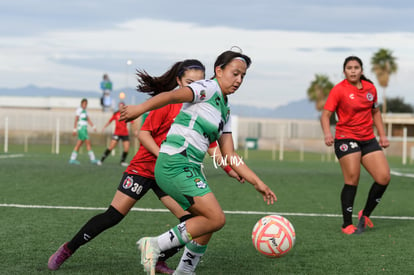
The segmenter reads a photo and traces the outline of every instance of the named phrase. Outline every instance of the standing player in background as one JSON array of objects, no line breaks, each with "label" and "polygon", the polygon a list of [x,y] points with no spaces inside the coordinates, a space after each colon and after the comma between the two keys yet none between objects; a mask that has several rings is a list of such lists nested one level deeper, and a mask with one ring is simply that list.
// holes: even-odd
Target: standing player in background
[{"label": "standing player in background", "polygon": [[92,122],[89,117],[87,113],[87,108],[88,102],[86,98],[81,100],[81,105],[76,111],[76,115],[75,119],[73,132],[73,136],[78,136],[77,142],[74,148],[69,161],[70,164],[75,164],[79,165],[81,163],[77,159],[78,154],[79,150],[83,143],[85,143],[87,150],[91,163],[95,164],[98,162],[95,158],[94,152],[92,150],[90,141],[87,128],[88,128],[88,123],[93,128],[96,133],[96,126]]},{"label": "standing player in background", "polygon": [[112,99],[111,95],[112,91],[112,83],[107,74],[104,74],[101,82],[100,85],[102,91],[101,102],[102,107],[104,112],[109,111],[112,107]]},{"label": "standing player in background", "polygon": [[115,121],[115,130],[112,136],[112,139],[108,148],[104,152],[100,160],[97,164],[101,166],[103,162],[108,156],[118,143],[121,139],[123,147],[123,151],[121,157],[120,164],[123,166],[128,166],[128,163],[126,162],[126,158],[128,154],[130,145],[129,137],[129,133],[126,121],[119,121],[120,115],[120,109],[125,105],[122,101],[118,105],[118,111],[114,112],[112,116],[104,126],[102,130],[103,132],[106,127],[110,125],[112,121]]},{"label": "standing player in background", "polygon": [[[334,146],[336,155],[339,160],[345,182],[341,194],[341,201],[343,216],[342,230],[344,234],[359,234],[365,231],[366,226],[373,228],[373,224],[369,217],[384,193],[390,181],[390,169],[384,153],[381,149],[389,146],[389,142],[385,134],[383,123],[377,100],[377,92],[372,82],[363,75],[363,65],[361,59],[355,56],[349,56],[344,60],[343,69],[346,78],[331,90],[321,116],[321,123],[326,146]],[[360,175],[361,164],[373,178],[374,182],[369,192],[365,207],[358,214],[359,222],[356,228],[352,223],[353,206]],[[329,122],[331,115],[337,111],[338,119],[336,126],[335,140],[332,135]],[[378,143],[373,130],[373,123],[377,130],[379,138]]]},{"label": "standing player in background", "polygon": [[[141,104],[133,106],[125,106],[121,111],[121,119],[132,120],[150,110],[154,110],[172,103],[183,103],[183,107],[171,126],[165,141],[162,143],[155,167],[155,177],[158,185],[187,211],[194,216],[156,237],[143,237],[137,243],[141,252],[141,262],[145,271],[154,274],[156,263],[162,251],[185,245],[185,251],[174,274],[193,274],[201,258],[207,249],[207,245],[213,233],[221,229],[225,223],[225,215],[219,203],[209,187],[208,183],[202,171],[202,163],[211,142],[218,141],[224,159],[232,159],[237,156],[234,149],[231,127],[230,109],[228,103],[228,96],[236,92],[242,83],[251,61],[249,57],[241,53],[232,51],[226,51],[219,55],[214,64],[214,76],[212,80],[201,80],[175,90],[153,93],[154,96]],[[238,164],[230,163],[231,168],[244,179],[252,184],[268,204],[276,202],[276,197],[272,190],[243,162]]]},{"label": "standing player in background", "polygon": [[[49,270],[57,270],[78,248],[91,240],[107,229],[112,227],[119,223],[128,213],[135,203],[143,197],[151,188],[161,201],[180,221],[184,221],[191,216],[189,212],[185,211],[169,196],[160,189],[155,181],[154,172],[155,162],[159,152],[159,147],[161,143],[165,138],[170,127],[176,116],[181,108],[181,104],[175,105],[169,105],[157,110],[150,112],[143,125],[139,133],[140,147],[138,151],[126,169],[122,177],[117,190],[109,208],[105,212],[91,218],[70,241],[63,244],[49,259],[48,266]],[[157,91],[163,87],[171,88],[172,89],[178,86],[182,87],[190,83],[204,78],[205,74],[205,69],[203,64],[197,60],[184,60],[186,61],[176,63],[165,73],[162,76],[156,77],[149,76],[146,72],[138,72],[139,86],[141,90],[150,90]],[[178,249],[173,249],[165,251],[156,264],[157,273],[172,274],[174,271],[167,266],[165,262],[168,258],[177,253]],[[241,181],[243,181],[230,167],[223,167],[229,175]],[[219,150],[216,150],[216,158],[221,157]],[[212,145],[211,152],[215,149]]]}]

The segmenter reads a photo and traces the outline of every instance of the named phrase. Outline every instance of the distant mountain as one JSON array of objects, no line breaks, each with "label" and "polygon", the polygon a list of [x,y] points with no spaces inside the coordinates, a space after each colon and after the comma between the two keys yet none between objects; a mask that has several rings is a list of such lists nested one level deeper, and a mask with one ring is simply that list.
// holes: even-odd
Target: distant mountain
[{"label": "distant mountain", "polygon": [[[233,114],[244,117],[276,118],[291,119],[316,119],[319,117],[319,113],[315,108],[315,104],[305,99],[301,99],[276,108],[269,108],[232,104],[231,106]],[[6,96],[55,97],[99,98],[101,95],[101,91],[84,91],[64,89],[54,88],[43,88],[32,85],[20,88],[0,88],[0,96]],[[133,88],[114,90],[112,96],[117,98],[120,93],[124,92],[126,96],[125,104],[136,104],[145,101],[148,97],[147,95],[136,92]]]}]

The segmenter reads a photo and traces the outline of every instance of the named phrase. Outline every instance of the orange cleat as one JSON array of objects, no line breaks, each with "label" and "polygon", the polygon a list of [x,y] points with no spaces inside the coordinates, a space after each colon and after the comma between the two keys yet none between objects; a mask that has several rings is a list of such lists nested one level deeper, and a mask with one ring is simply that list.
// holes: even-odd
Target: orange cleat
[{"label": "orange cleat", "polygon": [[342,232],[345,234],[349,235],[354,234],[354,232],[358,229],[353,225],[351,224],[344,228],[341,228]]}]

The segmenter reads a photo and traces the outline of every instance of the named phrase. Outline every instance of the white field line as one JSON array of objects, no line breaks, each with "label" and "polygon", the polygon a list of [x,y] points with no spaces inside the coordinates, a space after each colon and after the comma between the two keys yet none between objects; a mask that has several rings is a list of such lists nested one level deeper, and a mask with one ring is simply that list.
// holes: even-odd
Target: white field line
[{"label": "white field line", "polygon": [[[229,214],[252,215],[262,215],[260,216],[276,214],[276,215],[289,216],[314,217],[342,217],[342,215],[338,214],[309,213],[301,213],[279,212],[271,212],[249,211],[226,211],[225,209],[224,213]],[[90,207],[68,206],[60,206],[38,205],[33,205],[11,204],[0,204],[0,207],[28,208],[47,209],[52,209],[75,210],[99,210],[103,211],[107,209],[102,207]],[[414,220],[414,217],[406,216],[371,216],[371,218],[381,219],[404,220]],[[169,212],[169,209],[163,209],[141,208],[132,208],[131,211],[146,212]]]},{"label": "white field line", "polygon": [[407,177],[414,178],[414,174],[410,173],[403,173],[391,170],[390,172],[391,174],[396,176]]},{"label": "white field line", "polygon": [[0,155],[0,159],[13,158],[22,157],[25,155],[21,154],[11,154],[9,155]]}]

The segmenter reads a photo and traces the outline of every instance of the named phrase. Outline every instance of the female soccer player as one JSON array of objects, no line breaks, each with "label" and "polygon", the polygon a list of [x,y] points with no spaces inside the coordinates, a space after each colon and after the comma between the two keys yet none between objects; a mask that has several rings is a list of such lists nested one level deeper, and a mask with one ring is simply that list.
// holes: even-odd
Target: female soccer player
[{"label": "female soccer player", "polygon": [[[193,274],[196,266],[206,249],[213,232],[217,231],[225,225],[225,216],[216,198],[210,189],[206,179],[202,172],[201,164],[210,143],[217,140],[224,158],[231,159],[237,156],[234,151],[233,141],[231,132],[230,109],[228,105],[228,96],[236,92],[242,83],[251,61],[249,57],[239,52],[227,51],[219,55],[214,65],[215,74],[212,80],[205,80],[194,82],[188,86],[173,91],[160,93],[141,104],[134,106],[125,106],[121,111],[121,119],[130,120],[134,119],[147,111],[156,109],[171,103],[184,102],[183,106],[171,127],[166,139],[162,144],[155,168],[155,175],[157,182],[162,189],[179,203],[184,210],[188,210],[194,216],[157,237],[143,237],[138,242],[141,253],[141,262],[146,272],[154,273],[155,265],[161,251],[167,250],[182,245],[186,245],[183,255],[177,268],[176,274]],[[237,165],[230,163],[231,167],[243,178],[254,186],[257,191],[261,193],[265,202],[274,204],[276,197],[272,190],[243,162]]]},{"label": "female soccer player", "polygon": [[74,148],[69,161],[70,164],[75,164],[79,165],[81,163],[77,160],[78,152],[83,143],[85,142],[88,153],[91,163],[95,164],[98,162],[95,158],[94,152],[92,150],[90,141],[87,128],[88,128],[88,123],[96,132],[96,126],[92,122],[89,117],[87,113],[87,108],[88,102],[86,98],[81,100],[81,106],[76,110],[76,114],[73,132],[73,136],[78,136],[77,142]]},{"label": "female soccer player", "polygon": [[118,105],[118,111],[114,112],[112,116],[104,126],[102,130],[103,131],[110,125],[112,121],[115,121],[115,129],[112,138],[111,142],[108,147],[104,152],[100,160],[97,164],[101,166],[103,162],[110,153],[121,139],[123,147],[123,152],[121,158],[120,164],[123,166],[128,166],[128,163],[126,162],[126,158],[128,154],[130,145],[129,137],[129,133],[127,125],[124,121],[119,121],[120,113],[120,109],[125,105],[122,101]]},{"label": "female soccer player", "polygon": [[[341,194],[341,201],[343,216],[342,232],[346,234],[359,234],[365,231],[366,226],[373,227],[373,224],[369,217],[384,193],[390,181],[390,169],[382,148],[389,147],[389,142],[385,134],[383,123],[377,101],[377,92],[372,82],[363,75],[363,65],[361,59],[355,56],[350,56],[345,59],[343,70],[346,78],[332,89],[329,95],[320,119],[326,145],[331,147],[334,143],[335,152],[340,164],[345,182]],[[353,206],[360,175],[361,164],[374,179],[364,209],[358,213],[359,222],[356,228],[352,223]],[[339,119],[336,125],[335,140],[331,133],[329,120],[333,112],[337,113]],[[373,130],[373,123],[377,130],[379,138],[378,143]]]},{"label": "female soccer player", "polygon": [[[169,105],[157,110],[150,112],[143,125],[139,134],[140,148],[126,169],[120,182],[114,197],[107,211],[90,219],[70,241],[63,244],[50,258],[48,264],[49,269],[56,270],[81,246],[94,238],[107,229],[114,226],[122,220],[137,201],[143,197],[150,188],[156,194],[164,205],[176,216],[182,221],[190,217],[189,212],[184,211],[173,199],[165,194],[158,186],[154,179],[154,171],[155,161],[159,151],[160,144],[164,140],[173,121],[181,108],[181,104]],[[203,64],[197,60],[186,60],[182,62],[178,62],[168,71],[159,77],[153,77],[144,72],[138,72],[138,75],[140,83],[139,88],[142,90],[158,91],[161,87],[167,87],[172,89],[178,86],[182,87],[194,81],[203,79],[205,75],[205,69]],[[160,273],[170,274],[174,271],[166,265],[165,260],[175,254],[179,250],[173,249],[164,252],[164,256],[157,262],[156,271]],[[242,181],[234,171],[227,168],[228,174]],[[216,155],[220,156],[219,151]]]}]

